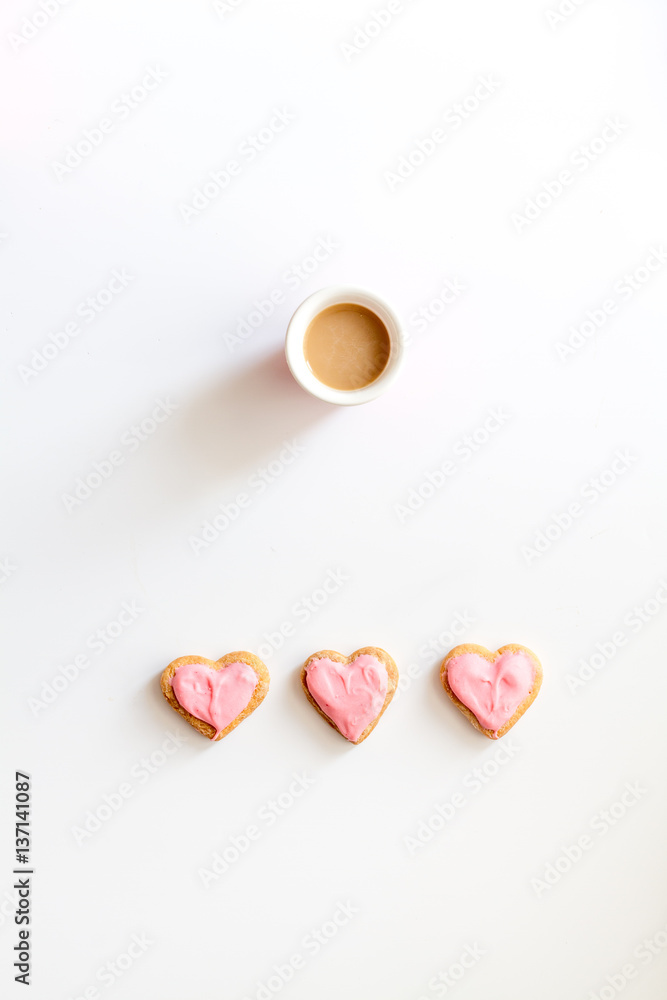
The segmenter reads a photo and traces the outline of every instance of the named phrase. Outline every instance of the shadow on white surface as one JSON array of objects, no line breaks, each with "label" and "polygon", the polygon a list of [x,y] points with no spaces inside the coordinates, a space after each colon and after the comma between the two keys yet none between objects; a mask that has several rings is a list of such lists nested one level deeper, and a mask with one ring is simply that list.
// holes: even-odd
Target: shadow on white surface
[{"label": "shadow on white surface", "polygon": [[309,395],[296,384],[290,373],[282,349],[263,357],[257,362],[235,373],[226,381],[216,381],[200,394],[183,405],[180,423],[181,447],[188,452],[188,464],[202,476],[211,476],[217,480],[230,478],[275,457],[289,442],[335,411],[333,407]]}]

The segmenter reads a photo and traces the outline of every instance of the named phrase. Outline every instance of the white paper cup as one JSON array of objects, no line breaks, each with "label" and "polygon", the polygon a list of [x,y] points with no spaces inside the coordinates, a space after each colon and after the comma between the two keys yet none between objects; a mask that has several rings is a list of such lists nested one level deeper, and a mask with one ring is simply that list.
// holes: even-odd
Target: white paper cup
[{"label": "white paper cup", "polygon": [[[285,344],[285,354],[289,368],[296,381],[308,392],[326,402],[339,405],[356,405],[374,400],[384,393],[396,380],[404,360],[405,346],[399,321],[394,311],[388,303],[370,291],[356,287],[337,285],[321,289],[310,296],[297,308],[288,325]],[[376,314],[386,327],[390,340],[390,354],[384,370],[372,383],[359,389],[343,390],[330,387],[320,381],[309,368],[304,353],[304,339],[308,327],[317,314],[328,307],[344,303],[363,306]]]}]

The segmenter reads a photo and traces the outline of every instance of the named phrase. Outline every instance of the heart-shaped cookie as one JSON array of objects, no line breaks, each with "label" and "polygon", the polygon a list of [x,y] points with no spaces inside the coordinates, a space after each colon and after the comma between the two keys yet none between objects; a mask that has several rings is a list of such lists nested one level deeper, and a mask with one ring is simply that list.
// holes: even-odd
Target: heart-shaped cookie
[{"label": "heart-shaped cookie", "polygon": [[310,702],[329,724],[350,742],[358,745],[372,732],[394,695],[398,680],[398,670],[391,656],[381,648],[369,646],[357,650],[347,657],[333,650],[323,650],[311,655],[302,667],[301,679],[304,690]]},{"label": "heart-shaped cookie", "polygon": [[172,661],[161,675],[161,689],[169,704],[203,735],[214,741],[222,739],[257,708],[268,692],[270,679],[267,668],[257,656],[245,651],[227,653],[216,662],[197,656],[185,656]]},{"label": "heart-shaped cookie", "polygon": [[491,739],[498,739],[510,730],[536,698],[542,682],[542,668],[539,660],[531,650],[518,644],[505,645],[494,652],[476,644],[462,644],[451,650],[442,662],[440,673],[441,682],[450,698],[475,727]]}]

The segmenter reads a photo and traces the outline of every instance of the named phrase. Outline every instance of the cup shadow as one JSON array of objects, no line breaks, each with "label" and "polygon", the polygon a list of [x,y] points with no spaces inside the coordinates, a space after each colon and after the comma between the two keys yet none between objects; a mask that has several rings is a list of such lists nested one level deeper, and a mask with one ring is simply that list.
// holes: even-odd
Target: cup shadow
[{"label": "cup shadow", "polygon": [[[195,520],[201,512],[200,503],[209,502],[212,494],[231,502],[239,492],[247,492],[249,477],[278,457],[288,443],[295,441],[297,454],[305,432],[327,417],[331,420],[337,408],[306,393],[295,381],[287,365],[283,351],[279,349],[238,371],[217,377],[196,394],[182,402],[175,416],[165,425],[140,471],[128,503],[133,507],[136,524],[153,523],[158,519],[172,522],[176,518]],[[155,507],[155,484],[158,480],[164,484],[161,504]]]},{"label": "cup shadow", "polygon": [[332,407],[305,392],[294,380],[289,370],[282,349],[268,355],[229,378],[212,383],[195,399],[183,405],[176,430],[180,441],[174,442],[182,453],[192,478],[201,485],[202,481],[225,482],[246,470],[250,471],[263,461],[279,451],[285,442],[298,438],[305,430],[332,413]]}]

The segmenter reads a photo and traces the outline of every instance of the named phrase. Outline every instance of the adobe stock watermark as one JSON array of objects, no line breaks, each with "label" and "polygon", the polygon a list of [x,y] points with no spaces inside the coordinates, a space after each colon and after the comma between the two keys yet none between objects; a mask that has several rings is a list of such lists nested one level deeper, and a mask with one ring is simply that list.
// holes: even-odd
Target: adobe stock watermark
[{"label": "adobe stock watermark", "polygon": [[576,324],[570,325],[567,339],[558,341],[555,345],[556,352],[561,361],[566,362],[584,347],[607,322],[614,315],[642,289],[667,262],[667,252],[662,245],[658,247],[651,247],[648,254],[642,263],[613,283],[612,292],[596,306],[586,311],[585,317]]},{"label": "adobe stock watermark", "polygon": [[122,808],[129,799],[152,778],[189,739],[185,734],[177,735],[167,731],[161,744],[149,754],[141,758],[130,767],[128,779],[121,782],[113,789],[103,795],[101,801],[91,809],[87,810],[80,823],[71,827],[70,832],[76,844],[80,847],[94,837]]},{"label": "adobe stock watermark", "polygon": [[161,424],[165,422],[180,408],[180,404],[172,402],[169,398],[165,399],[158,398],[149,414],[131,426],[121,434],[119,444],[104,457],[94,463],[92,469],[77,478],[70,492],[61,494],[62,501],[68,514],[79,507],[99,489],[103,483],[109,480],[120,466],[124,464],[127,458],[138,450],[144,442],[151,438]]},{"label": "adobe stock watermark", "polygon": [[393,507],[394,513],[402,524],[412,517],[447,484],[472,457],[478,454],[511,418],[502,404],[490,409],[487,416],[475,427],[456,442],[452,450],[452,457],[444,459],[437,467],[426,473],[422,481],[409,490],[404,503],[395,503]]},{"label": "adobe stock watermark", "polygon": [[531,543],[521,546],[521,552],[528,565],[540,559],[585,513],[588,508],[598,502],[637,462],[637,457],[624,449],[617,449],[613,459],[608,466],[586,481],[578,492],[579,499],[573,500],[561,511],[551,516],[547,524],[536,532]]},{"label": "adobe stock watermark", "polygon": [[14,574],[19,567],[12,561],[10,557],[4,556],[6,557],[0,557],[0,585],[6,583]]},{"label": "adobe stock watermark", "polygon": [[213,7],[219,18],[224,19],[228,14],[233,13],[246,3],[246,0],[213,0]]},{"label": "adobe stock watermark", "polygon": [[203,887],[208,890],[234,865],[251,849],[252,845],[262,838],[266,830],[271,828],[290,810],[297,800],[301,798],[305,792],[315,784],[316,779],[305,772],[294,773],[288,787],[266,802],[258,809],[256,820],[246,825],[241,832],[228,837],[224,845],[214,852],[206,867],[198,867],[197,874]]},{"label": "adobe stock watermark", "polygon": [[[12,886],[12,888],[5,890],[0,903],[0,927],[2,927],[8,919],[14,917],[19,901],[19,890]],[[14,924],[13,918],[10,924]]]},{"label": "adobe stock watermark", "polygon": [[642,971],[654,961],[656,957],[661,957],[667,948],[667,923],[650,936],[645,938],[635,946],[631,954],[631,959],[625,962],[616,972],[605,976],[604,984],[588,994],[586,1000],[614,1000],[628,985],[639,977]]},{"label": "adobe stock watermark", "polygon": [[634,606],[624,616],[622,620],[623,628],[618,628],[608,637],[595,643],[594,651],[579,659],[577,671],[566,674],[565,680],[570,693],[575,695],[606,667],[620,649],[626,646],[631,637],[641,631],[659,615],[667,605],[667,579],[662,578],[651,596],[642,603]]},{"label": "adobe stock watermark", "polygon": [[457,132],[501,87],[501,82],[492,74],[488,73],[479,77],[475,86],[462,100],[446,108],[439,118],[439,123],[432,128],[427,135],[415,141],[406,154],[400,155],[392,170],[385,170],[383,177],[390,191],[394,191],[401,186],[445,144],[453,134]]},{"label": "adobe stock watermark", "polygon": [[[93,663],[93,659],[88,652],[79,652],[68,663],[61,665],[53,676],[41,685],[38,696],[27,698],[27,704],[35,718],[56,701]],[[116,616],[103,626],[90,633],[85,640],[85,647],[96,656],[100,655],[131,627],[145,611],[135,600],[123,602]]]},{"label": "adobe stock watermark", "polygon": [[139,81],[113,101],[108,112],[93,126],[84,130],[80,138],[67,146],[61,159],[52,161],[51,166],[54,175],[59,182],[69,175],[91,156],[95,149],[100,148],[109,136],[116,131],[119,124],[127,120],[167,78],[168,74],[157,66],[147,67]]},{"label": "adobe stock watermark", "polygon": [[465,978],[469,971],[475,967],[487,953],[487,949],[476,942],[472,944],[466,944],[455,960],[449,964],[445,970],[441,970],[428,980],[428,995],[422,993],[416,1000],[431,1000],[435,997],[440,998],[450,995],[451,991]]},{"label": "adobe stock watermark", "polygon": [[561,846],[559,855],[552,861],[547,862],[539,877],[531,878],[530,885],[539,898],[549,892],[601,841],[634,807],[647,794],[647,790],[640,781],[626,782],[623,790],[608,807],[601,809],[590,819],[587,829],[592,831],[583,833],[573,842]]},{"label": "adobe stock watermark", "polygon": [[276,480],[280,479],[297,458],[306,452],[306,448],[295,439],[284,441],[281,450],[264,466],[260,467],[248,478],[245,490],[239,492],[232,500],[219,504],[218,512],[202,523],[201,535],[188,535],[188,541],[194,554],[198,556],[216,542],[232,523],[236,521],[244,510],[248,509]]},{"label": "adobe stock watermark", "polygon": [[389,0],[382,6],[373,8],[365,19],[354,26],[349,40],[343,41],[339,44],[339,49],[346,62],[350,63],[354,58],[366,50],[394,23],[395,19],[403,13],[413,4],[416,0]]},{"label": "adobe stock watermark", "polygon": [[73,311],[76,318],[69,320],[59,329],[49,334],[48,342],[40,348],[32,348],[30,362],[18,366],[18,373],[25,385],[42,372],[63,352],[68,348],[75,338],[79,336],[85,327],[93,323],[125,290],[135,277],[127,272],[126,268],[112,269],[111,276],[104,285],[93,294],[80,301]]},{"label": "adobe stock watermark", "polygon": [[412,331],[418,334],[426,332],[430,325],[437,321],[462,294],[467,289],[467,285],[458,276],[444,279],[439,291],[424,305],[415,310],[409,315],[408,320],[411,330],[406,328],[402,330],[402,338],[404,343],[410,345],[413,340]]},{"label": "adobe stock watermark", "polygon": [[297,624],[304,624],[326,604],[332,596],[340,591],[351,578],[340,569],[329,569],[320,585],[313,590],[309,595],[300,597],[292,606],[291,611],[292,618],[284,620],[275,630],[268,633],[264,633],[262,637],[265,641],[257,648],[257,654],[263,661],[272,658],[273,653],[282,647],[287,639],[292,638],[297,632]]},{"label": "adobe stock watermark", "polygon": [[560,0],[560,2],[553,7],[548,9],[545,14],[548,23],[552,28],[556,28],[565,22],[589,0]]},{"label": "adobe stock watermark", "polygon": [[476,618],[467,611],[454,613],[447,627],[436,636],[419,647],[419,655],[422,662],[410,663],[402,669],[398,682],[396,694],[405,693],[412,685],[413,681],[420,678],[424,673],[432,668],[434,656],[442,655],[455,646],[476,622]]},{"label": "adobe stock watermark", "polygon": [[340,249],[340,244],[329,235],[325,237],[320,237],[305,257],[285,270],[281,276],[281,284],[276,286],[268,292],[265,298],[255,299],[249,312],[242,316],[237,317],[233,330],[229,330],[224,333],[225,344],[231,353],[251,337],[275,311],[276,307],[286,302],[286,294],[282,286],[294,291],[312,275]]},{"label": "adobe stock watermark", "polygon": [[313,926],[301,939],[298,950],[282,962],[274,964],[270,975],[264,980],[256,982],[253,992],[249,992],[244,995],[243,1000],[269,1000],[291,982],[297,972],[305,969],[309,959],[320,953],[354,918],[360,911],[351,900],[338,902],[332,915],[320,925]]},{"label": "adobe stock watermark", "polygon": [[517,234],[521,234],[537,220],[571,188],[575,181],[603,156],[616,142],[629,126],[616,116],[606,118],[601,131],[585,143],[581,144],[569,155],[567,165],[560,170],[554,178],[543,182],[537,192],[526,200],[521,210],[512,213],[510,219]]},{"label": "adobe stock watermark", "polygon": [[[155,942],[144,932],[132,934],[123,951],[97,968],[95,975],[95,982],[100,984],[106,989],[110,988],[120,979],[124,977],[131,968],[148,950]],[[98,1000],[102,995],[100,988],[94,984],[81,991],[69,996],[67,1000]]]},{"label": "adobe stock watermark", "polygon": [[413,833],[405,836],[403,842],[408,854],[412,857],[435,839],[472,799],[496,777],[503,767],[519,753],[521,749],[512,738],[506,738],[505,742],[492,753],[481,766],[473,768],[465,774],[461,781],[461,787],[448,798],[435,804],[430,815],[420,821]]},{"label": "adobe stock watermark", "polygon": [[218,169],[209,171],[207,176],[192,193],[190,200],[179,203],[178,210],[184,223],[188,225],[202,214],[223,192],[227,190],[235,179],[273,144],[278,135],[282,134],[297,117],[285,107],[275,107],[267,123],[256,132],[248,134],[238,146],[236,157],[230,159]]},{"label": "adobe stock watermark", "polygon": [[24,16],[20,25],[13,32],[9,32],[7,37],[10,45],[14,51],[18,51],[39,35],[42,31],[57,15],[63,7],[69,4],[71,0],[40,0],[40,2],[30,15]]}]

